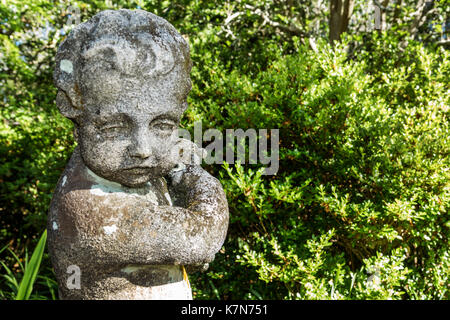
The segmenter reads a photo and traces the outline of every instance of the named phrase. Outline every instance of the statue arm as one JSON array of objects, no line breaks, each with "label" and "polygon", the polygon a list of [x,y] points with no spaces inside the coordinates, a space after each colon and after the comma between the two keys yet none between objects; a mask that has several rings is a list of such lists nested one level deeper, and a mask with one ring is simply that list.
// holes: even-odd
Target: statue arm
[{"label": "statue arm", "polygon": [[[58,217],[59,229],[54,231],[54,236],[61,239],[66,248],[59,248],[66,251],[69,246],[72,252],[78,252],[86,257],[82,260],[101,265],[160,264],[202,265],[211,261],[224,242],[228,225],[228,208],[226,198],[220,182],[198,166],[188,166],[173,179],[170,179],[170,193],[180,195],[173,206],[157,206],[140,196],[123,193],[93,194],[91,190],[83,189],[60,193],[57,197],[58,208],[54,210]],[[72,239],[70,244],[65,243],[68,239]]]},{"label": "statue arm", "polygon": [[170,194],[175,206],[187,209],[191,212],[195,212],[211,219],[216,219],[216,222],[211,224],[211,234],[215,238],[210,240],[210,244],[215,243],[214,251],[210,259],[192,264],[188,265],[188,270],[195,271],[206,270],[209,262],[213,260],[214,255],[221,247],[225,239],[228,226],[229,213],[227,200],[221,184],[219,181],[198,165],[181,165],[181,169],[172,171],[168,177]]}]

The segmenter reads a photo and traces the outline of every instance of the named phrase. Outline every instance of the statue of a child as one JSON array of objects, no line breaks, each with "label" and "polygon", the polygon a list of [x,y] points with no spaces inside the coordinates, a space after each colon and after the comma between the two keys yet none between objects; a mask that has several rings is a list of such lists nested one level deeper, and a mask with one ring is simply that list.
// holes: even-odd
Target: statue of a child
[{"label": "statue of a child", "polygon": [[[187,106],[186,99],[191,87],[189,74],[191,67],[188,44],[167,20],[141,10],[108,10],[77,26],[62,43],[57,52],[54,79],[58,89],[57,104],[62,114],[73,121],[75,138],[78,144],[56,187],[48,218],[48,238],[49,250],[58,281],[60,299],[192,299],[191,293],[184,266],[202,266],[212,261],[224,242],[228,225],[228,208],[226,198],[219,181],[195,164],[181,159],[179,153],[186,141],[180,140],[176,132],[180,119]],[[79,286],[70,285],[73,267],[80,271]]]}]

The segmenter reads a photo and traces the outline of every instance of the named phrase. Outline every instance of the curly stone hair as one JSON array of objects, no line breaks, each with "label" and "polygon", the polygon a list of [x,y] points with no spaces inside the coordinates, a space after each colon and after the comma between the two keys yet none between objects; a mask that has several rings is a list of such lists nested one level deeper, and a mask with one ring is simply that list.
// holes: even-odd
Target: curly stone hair
[{"label": "curly stone hair", "polygon": [[[181,85],[186,92],[190,91],[191,86],[189,75],[192,66],[188,43],[174,27],[164,19],[146,11],[121,9],[122,10],[106,10],[97,14],[89,20],[76,26],[58,48],[55,60],[54,82],[58,90],[56,101],[57,106],[64,116],[75,121],[83,109],[82,91],[79,81],[86,60],[94,56],[100,51],[108,52],[113,55],[118,62],[118,68],[124,74],[133,75],[153,79],[166,75],[175,69],[187,74],[187,82]],[[142,49],[135,57],[131,57],[123,51],[130,48]],[[113,47],[120,49],[114,51]]]}]

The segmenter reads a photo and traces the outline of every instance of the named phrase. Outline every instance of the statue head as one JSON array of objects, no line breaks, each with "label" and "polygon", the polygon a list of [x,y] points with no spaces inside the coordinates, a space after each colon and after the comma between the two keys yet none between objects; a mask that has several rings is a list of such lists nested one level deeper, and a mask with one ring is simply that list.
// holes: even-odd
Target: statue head
[{"label": "statue head", "polygon": [[89,169],[101,177],[132,187],[141,186],[152,178],[167,174],[176,165],[176,158],[170,155],[177,138],[176,131],[181,117],[187,106],[187,96],[191,88],[190,74],[191,64],[188,44],[172,25],[162,18],[142,10],[107,10],[96,15],[88,21],[75,27],[58,49],[54,74],[54,80],[58,90],[56,102],[62,114],[73,121],[75,128],[75,136],[80,148],[82,159]]}]

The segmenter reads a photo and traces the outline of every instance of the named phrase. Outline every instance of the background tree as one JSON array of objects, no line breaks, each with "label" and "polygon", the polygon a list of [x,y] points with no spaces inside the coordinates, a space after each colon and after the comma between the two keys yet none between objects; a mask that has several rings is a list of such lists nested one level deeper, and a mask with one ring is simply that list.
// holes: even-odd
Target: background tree
[{"label": "background tree", "polygon": [[331,0],[330,3],[329,33],[329,38],[330,42],[336,41],[340,39],[341,34],[347,31],[350,19],[353,12],[354,2],[353,0]]}]

